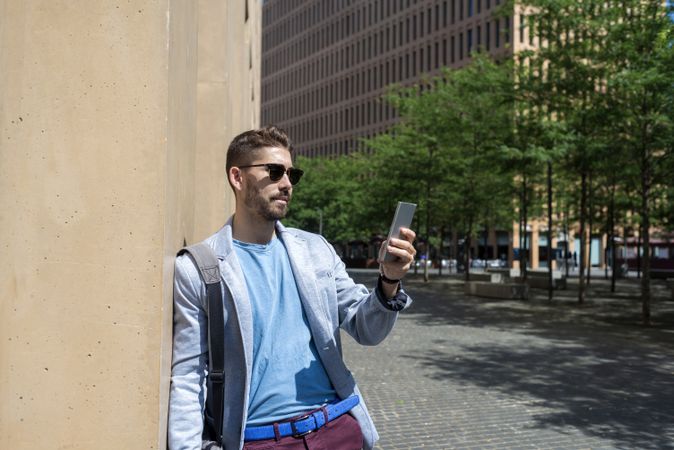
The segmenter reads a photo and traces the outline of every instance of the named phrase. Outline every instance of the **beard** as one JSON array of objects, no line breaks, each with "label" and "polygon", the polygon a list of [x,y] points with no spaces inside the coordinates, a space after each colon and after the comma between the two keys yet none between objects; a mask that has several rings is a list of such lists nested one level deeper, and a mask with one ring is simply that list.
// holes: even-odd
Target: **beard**
[{"label": "beard", "polygon": [[[248,207],[255,211],[259,216],[268,221],[275,221],[283,219],[287,214],[292,192],[286,191],[280,191],[276,193],[269,198],[266,198],[261,194],[260,189],[255,186],[246,192],[245,203]],[[288,203],[275,203],[275,199],[286,199]]]}]

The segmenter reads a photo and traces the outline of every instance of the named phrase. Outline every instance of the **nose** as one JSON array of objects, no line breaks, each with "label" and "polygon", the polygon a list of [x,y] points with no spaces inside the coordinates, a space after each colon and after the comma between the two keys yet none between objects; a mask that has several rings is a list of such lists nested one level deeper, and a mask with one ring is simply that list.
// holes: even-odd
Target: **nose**
[{"label": "nose", "polygon": [[279,189],[285,190],[293,188],[292,187],[292,185],[290,181],[288,173],[284,173],[280,180],[278,181],[279,187]]}]

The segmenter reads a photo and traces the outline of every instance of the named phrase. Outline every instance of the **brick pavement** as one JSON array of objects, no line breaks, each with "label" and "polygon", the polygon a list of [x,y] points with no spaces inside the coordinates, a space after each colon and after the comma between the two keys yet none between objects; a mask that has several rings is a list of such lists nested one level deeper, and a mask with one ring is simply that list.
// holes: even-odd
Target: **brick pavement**
[{"label": "brick pavement", "polygon": [[[674,449],[674,302],[669,301],[663,283],[654,285],[655,300],[653,305],[654,327],[647,330],[639,325],[640,306],[634,298],[638,293],[635,281],[621,281],[618,294],[611,296],[605,283],[595,280],[587,307],[576,307],[574,284],[569,290],[558,292],[552,304],[548,303],[546,291],[535,291],[531,301],[500,301],[463,296],[461,281],[446,279],[425,284],[415,279],[408,280],[407,289],[415,299],[413,307],[402,315],[392,335],[378,347],[362,347],[343,337],[345,358],[355,374],[381,436],[377,449]],[[372,275],[356,274],[356,279],[373,279]]]}]

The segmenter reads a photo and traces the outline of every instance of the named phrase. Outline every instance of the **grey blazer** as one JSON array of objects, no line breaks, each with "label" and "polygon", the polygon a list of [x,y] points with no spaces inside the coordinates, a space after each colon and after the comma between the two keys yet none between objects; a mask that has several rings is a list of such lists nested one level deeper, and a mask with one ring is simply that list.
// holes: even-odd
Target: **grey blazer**
[{"label": "grey blazer", "polygon": [[[329,377],[338,395],[342,399],[360,392],[351,373],[343,362],[339,328],[343,329],[362,345],[375,345],[382,341],[393,328],[398,313],[386,309],[377,298],[375,291],[369,292],[365,286],[355,284],[346,272],[344,265],[330,244],[321,236],[276,224],[277,235],[285,244],[315,345]],[[173,353],[169,413],[169,449],[174,450],[195,450],[201,448],[208,362],[206,299],[205,287],[191,259],[185,255],[177,258],[175,263]],[[223,293],[225,328],[225,401],[223,417],[224,445],[226,450],[242,449],[243,445],[243,427],[247,413],[252,358],[253,338],[251,309],[243,273],[232,246],[231,218],[218,233],[205,240],[219,258],[221,274],[224,284]],[[361,402],[351,412],[360,424],[364,437],[364,449],[371,449],[379,437],[361,396]],[[411,304],[411,299],[407,296],[405,308]]]}]

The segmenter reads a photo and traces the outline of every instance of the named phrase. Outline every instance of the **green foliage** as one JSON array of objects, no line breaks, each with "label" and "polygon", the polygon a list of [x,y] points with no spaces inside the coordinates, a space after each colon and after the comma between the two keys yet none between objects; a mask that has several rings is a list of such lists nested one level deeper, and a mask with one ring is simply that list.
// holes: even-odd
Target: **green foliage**
[{"label": "green foliage", "polygon": [[322,215],[323,235],[331,241],[346,241],[366,237],[374,228],[363,209],[364,199],[368,194],[363,188],[363,178],[368,162],[357,153],[346,157],[333,159],[325,158],[297,158],[295,165],[306,171],[301,183],[295,187],[289,215],[284,222],[289,226],[293,226],[319,233]]},{"label": "green foliage", "polygon": [[[609,204],[619,226],[637,226],[646,216],[659,226],[674,230],[674,38],[671,19],[666,15],[661,2],[580,0],[518,0],[517,7],[527,11],[527,23],[540,47],[518,53],[511,61],[494,62],[482,54],[473,54],[471,64],[459,70],[444,70],[441,76],[410,87],[392,86],[385,97],[402,119],[388,132],[365,141],[369,151],[335,159],[300,159],[297,164],[308,172],[296,191],[288,223],[312,230],[319,230],[319,209],[323,215],[323,232],[329,240],[368,239],[372,234],[385,234],[398,200],[419,204],[414,227],[420,237],[437,247],[441,229],[460,231],[473,237],[486,226],[509,229],[517,212],[522,221],[546,216],[547,165],[552,165],[554,203],[559,221],[557,227],[591,219],[594,227],[606,227]],[[512,15],[514,2],[503,6],[503,15]],[[647,187],[647,210],[639,200]]]},{"label": "green foliage", "polygon": [[[512,174],[506,170],[501,146],[511,132],[512,98],[511,69],[508,63],[498,65],[485,56],[476,54],[471,64],[462,70],[453,71],[445,70],[442,75],[419,86],[393,88],[385,98],[399,110],[402,119],[390,134],[381,135],[367,141],[383,172],[401,177],[395,185],[395,192],[417,200],[419,207],[417,215],[420,222],[418,230],[426,238],[431,238],[433,231],[447,225],[473,232],[478,224],[487,223],[494,225],[508,223],[511,209],[509,196]],[[373,184],[382,182],[373,177]]]}]

